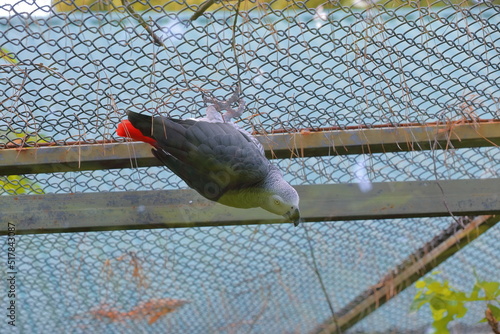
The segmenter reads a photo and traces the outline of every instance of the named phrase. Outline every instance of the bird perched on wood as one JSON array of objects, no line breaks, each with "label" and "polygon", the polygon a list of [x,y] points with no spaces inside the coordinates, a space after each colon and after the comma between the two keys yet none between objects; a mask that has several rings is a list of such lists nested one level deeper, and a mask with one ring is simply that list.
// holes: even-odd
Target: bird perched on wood
[{"label": "bird perched on wood", "polygon": [[[151,153],[191,187],[207,199],[229,206],[239,208],[249,208],[260,207],[275,214],[281,215],[297,226],[300,221],[299,197],[295,189],[284,180],[279,170],[265,157],[263,147],[255,137],[232,122],[231,119],[241,116],[245,105],[244,101],[239,99],[238,89],[229,100],[220,102],[213,98],[205,98],[205,102],[209,103],[206,117],[197,119],[178,119],[157,116],[153,117],[128,111],[128,120],[123,120],[118,126],[116,135],[150,143],[153,147]],[[239,102],[237,110],[232,109],[231,104]]]}]

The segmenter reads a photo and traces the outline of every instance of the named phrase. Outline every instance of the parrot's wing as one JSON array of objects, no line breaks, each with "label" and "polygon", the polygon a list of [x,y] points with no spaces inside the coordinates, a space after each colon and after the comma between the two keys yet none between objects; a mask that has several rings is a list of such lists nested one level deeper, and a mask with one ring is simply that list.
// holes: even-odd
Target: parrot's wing
[{"label": "parrot's wing", "polygon": [[[228,123],[214,123],[192,120],[180,120],[164,118],[155,118],[153,127],[154,137],[159,145],[153,150],[154,155],[185,181],[190,186],[209,199],[216,200],[227,191],[242,189],[254,186],[265,179],[271,168],[270,163],[261,152],[261,148],[255,143],[255,139]],[[158,133],[166,133],[159,137]]]},{"label": "parrot's wing", "polygon": [[297,224],[300,218],[299,197],[295,189],[286,182],[277,168],[272,166],[265,156],[262,147],[255,137],[232,123],[195,120],[181,120],[162,117],[154,117],[128,112],[128,121],[122,121],[117,128],[117,135],[147,142],[153,146],[153,154],[191,187],[207,198],[225,205],[241,208],[261,207],[270,212],[281,215]]},{"label": "parrot's wing", "polygon": [[236,127],[241,133],[252,141],[252,142],[257,148],[262,155],[265,156],[265,152],[263,147],[259,140],[255,137],[242,128],[233,123],[232,123],[234,127]]}]

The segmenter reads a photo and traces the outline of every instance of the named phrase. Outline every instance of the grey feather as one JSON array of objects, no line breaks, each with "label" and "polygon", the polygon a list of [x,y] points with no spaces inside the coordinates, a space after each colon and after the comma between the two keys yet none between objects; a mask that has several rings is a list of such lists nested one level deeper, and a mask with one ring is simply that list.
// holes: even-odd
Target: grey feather
[{"label": "grey feather", "polygon": [[230,206],[241,208],[261,207],[271,212],[282,215],[296,224],[299,220],[300,216],[298,207],[299,199],[295,190],[285,181],[277,168],[271,164],[264,154],[263,147],[257,139],[244,130],[230,122],[219,122],[220,118],[195,120],[191,119],[182,120],[165,117],[153,117],[129,112],[129,121],[144,135],[157,141],[152,153],[192,188],[208,199]]}]

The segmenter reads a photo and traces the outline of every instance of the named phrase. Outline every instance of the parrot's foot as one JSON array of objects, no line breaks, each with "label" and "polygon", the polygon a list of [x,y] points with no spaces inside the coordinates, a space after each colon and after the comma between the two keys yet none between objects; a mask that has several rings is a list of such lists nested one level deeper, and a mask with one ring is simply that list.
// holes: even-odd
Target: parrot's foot
[{"label": "parrot's foot", "polygon": [[[235,91],[229,99],[225,101],[219,101],[215,98],[211,96],[203,96],[204,102],[208,105],[207,110],[207,118],[213,120],[220,120],[220,115],[223,111],[227,111],[222,115],[223,121],[228,122],[233,118],[237,118],[241,116],[244,110],[246,104],[244,100],[239,98],[240,92],[238,87],[236,87]],[[230,106],[237,102],[239,107],[235,110]]]}]

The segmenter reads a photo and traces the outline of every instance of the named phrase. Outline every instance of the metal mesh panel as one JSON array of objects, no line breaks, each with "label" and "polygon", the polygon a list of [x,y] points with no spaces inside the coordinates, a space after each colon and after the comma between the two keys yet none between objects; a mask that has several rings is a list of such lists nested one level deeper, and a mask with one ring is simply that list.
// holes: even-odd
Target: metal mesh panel
[{"label": "metal mesh panel", "polygon": [[[221,227],[163,230],[97,232],[51,235],[18,236],[18,252],[22,255],[19,271],[23,273],[19,288],[22,305],[20,309],[21,328],[32,328],[39,332],[54,330],[62,332],[87,333],[91,331],[105,332],[185,332],[236,333],[248,331],[259,333],[306,332],[330,315],[324,296],[313,272],[305,232],[286,225],[270,225],[257,227]],[[341,224],[320,223],[309,226],[309,237],[315,241],[315,253],[320,254],[319,267],[335,307],[340,308],[365,287],[377,282],[379,276],[397,264],[412,251],[449,224],[450,219],[417,219],[345,222]],[[453,284],[470,288],[474,270],[489,278],[500,275],[493,252],[500,229],[495,228],[441,267]],[[425,326],[431,320],[422,313],[408,315],[408,304],[415,292],[411,289],[389,303],[352,331],[364,328],[366,332],[383,331],[396,326],[400,332]],[[176,298],[191,302],[182,309],[149,325],[146,319],[134,319],[124,315],[142,300]],[[120,319],[113,319],[113,309],[123,313]],[[481,312],[477,304],[473,313]]]},{"label": "metal mesh panel", "polygon": [[[195,21],[188,20],[200,6],[188,1],[170,1],[163,3],[133,2],[164,46],[154,45],[150,35],[118,2],[100,1],[83,5],[74,1],[54,1],[51,6],[23,1],[0,5],[0,148],[120,140],[113,132],[127,110],[183,117],[203,116],[202,92],[209,91],[220,97],[228,96],[238,81],[248,106],[239,125],[262,133],[309,128],[386,125],[500,119],[500,28],[500,7],[493,2],[437,2],[425,5],[407,1],[359,2],[355,6],[344,2],[295,1],[241,2],[236,18],[237,2],[216,4]],[[313,241],[318,267],[336,311],[454,221],[450,218],[416,218],[391,220],[313,223],[297,230],[287,225],[241,226],[99,232],[17,236],[19,323],[20,332],[125,333],[307,333],[332,315],[313,268],[308,239]],[[447,149],[440,150],[284,159],[274,161],[293,185],[359,183],[358,169],[365,170],[371,182],[424,180],[500,178],[499,147]],[[0,195],[176,189],[187,186],[168,170],[159,167],[137,168],[125,169],[0,176]],[[473,269],[485,277],[500,277],[497,261],[499,230],[497,225],[440,267],[454,285],[467,288],[474,279]],[[407,314],[414,291],[412,287],[351,329],[349,333],[394,332],[424,332],[432,320],[423,312]],[[139,311],[148,302],[167,303],[171,300],[189,302],[169,314]],[[468,324],[482,309],[475,307],[464,321]]]},{"label": "metal mesh panel", "polygon": [[[177,298],[191,301],[188,312],[173,313],[171,318],[154,324],[150,329],[157,332],[167,329],[172,332],[202,332],[204,327],[209,332],[240,332],[254,328],[254,332],[304,332],[329,315],[326,302],[312,270],[304,233],[287,226],[267,226],[261,227],[206,228],[153,231],[119,231],[53,235],[19,236],[18,248],[23,257],[19,270],[24,272],[20,292],[27,295],[23,300],[25,311],[35,312],[40,333],[53,327],[61,329],[70,325],[75,332],[101,331],[108,327],[118,332],[128,328],[133,333],[135,326],[146,325],[125,319],[124,323],[114,323],[105,317],[97,322],[93,311],[106,308],[106,303],[121,311],[128,311],[141,300],[152,298]],[[321,254],[320,267],[334,298],[335,306],[339,307],[368,284],[374,284],[381,273],[390,268],[427,237],[439,231],[439,225],[433,220],[418,221],[354,222],[338,225],[320,224],[311,229],[317,252]],[[23,326],[31,326],[29,318],[21,313],[19,317],[27,322]]]},{"label": "metal mesh panel", "polygon": [[88,9],[80,10],[70,2],[71,13],[52,12],[49,17],[19,16],[1,18],[3,49],[15,64],[2,67],[3,123],[0,128],[2,144],[12,141],[16,134],[30,135],[28,143],[40,141],[90,141],[113,138],[115,125],[126,109],[145,110],[183,116],[197,116],[202,106],[199,90],[221,88],[216,94],[226,95],[235,81],[240,81],[249,106],[248,115],[260,114],[252,121],[264,130],[363,124],[426,122],[447,118],[498,118],[499,72],[498,33],[498,7],[487,2],[472,6],[416,7],[397,7],[391,2],[364,10],[336,6],[314,19],[315,9],[296,4],[285,10],[266,10],[267,6],[245,2],[243,16],[234,27],[234,13],[221,9],[208,14],[202,20],[189,23],[189,14],[168,12],[169,5],[150,7],[142,14],[154,20],[154,30],[165,39],[166,48],[155,46],[146,32],[123,10],[96,12]]},{"label": "metal mesh panel", "polygon": [[[449,281],[451,286],[456,287],[463,291],[470,291],[475,281],[473,273],[475,269],[482,277],[495,280],[500,276],[500,269],[494,264],[498,259],[496,253],[498,249],[497,242],[500,232],[499,226],[495,226],[488,234],[482,236],[453,257],[449,259],[438,267],[439,276]],[[371,333],[375,328],[382,332],[400,333],[413,331],[423,333],[430,331],[424,322],[431,323],[430,313],[425,314],[421,312],[408,314],[409,306],[417,291],[416,287],[411,287],[383,306],[374,313],[352,328],[348,333]],[[470,308],[465,317],[459,322],[452,322],[451,331],[459,333],[491,333],[491,328],[486,325],[477,327],[477,320],[484,317],[484,307],[479,303],[470,303]],[[397,326],[394,324],[402,324]]]}]

